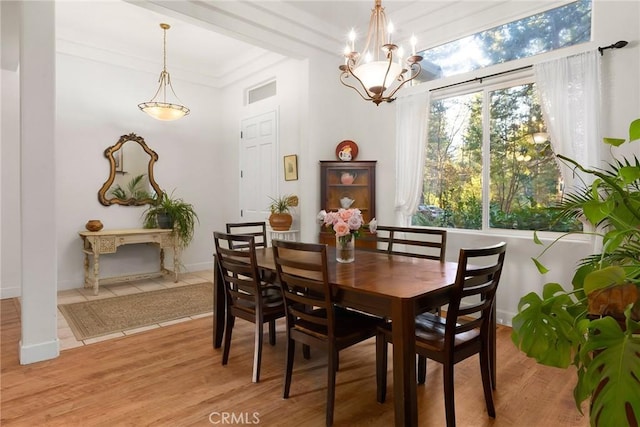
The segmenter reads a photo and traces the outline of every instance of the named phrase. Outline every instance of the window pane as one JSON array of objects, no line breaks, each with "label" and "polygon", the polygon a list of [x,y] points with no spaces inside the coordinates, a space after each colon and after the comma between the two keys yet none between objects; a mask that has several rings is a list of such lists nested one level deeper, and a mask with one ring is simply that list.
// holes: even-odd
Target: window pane
[{"label": "window pane", "polygon": [[[433,101],[430,108],[428,139],[425,146],[425,162],[421,203],[412,219],[412,225],[473,229],[483,229],[483,205],[488,204],[488,223],[490,228],[526,230],[567,231],[581,229],[580,222],[569,219],[558,219],[553,207],[561,200],[563,185],[552,147],[543,122],[534,84],[530,83],[486,92],[477,92]],[[488,190],[489,200],[482,200],[483,190],[483,134],[488,134],[489,170],[489,182],[484,183]],[[483,110],[488,112],[487,129],[483,129]]]},{"label": "window pane", "polygon": [[416,80],[422,82],[464,73],[489,66],[535,55],[590,41],[591,35],[591,0],[580,0],[579,1],[513,22],[509,23],[421,52],[424,59],[421,63],[423,71]]},{"label": "window pane", "polygon": [[478,92],[432,102],[430,114],[428,139],[426,145],[422,201],[412,222],[415,225],[437,226],[470,229],[480,229],[482,225],[482,130],[481,126],[482,94]]},{"label": "window pane", "polygon": [[536,98],[533,83],[494,91],[490,93],[490,227],[506,229],[564,231],[578,227],[575,221],[556,221],[553,211],[548,209],[561,200],[562,182],[553,151],[548,140],[536,142],[533,135],[545,129],[541,119],[540,106]]}]

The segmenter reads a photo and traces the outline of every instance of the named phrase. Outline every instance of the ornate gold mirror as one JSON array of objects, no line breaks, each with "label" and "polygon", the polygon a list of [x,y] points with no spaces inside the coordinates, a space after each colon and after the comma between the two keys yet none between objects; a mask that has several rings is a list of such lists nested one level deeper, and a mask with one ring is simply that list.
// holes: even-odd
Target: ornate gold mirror
[{"label": "ornate gold mirror", "polygon": [[103,153],[110,163],[110,175],[99,191],[98,196],[100,203],[106,206],[114,204],[134,206],[152,203],[155,195],[161,196],[162,190],[154,180],[153,167],[158,158],[158,154],[147,146],[143,138],[133,133],[121,136],[116,144],[107,148]]}]

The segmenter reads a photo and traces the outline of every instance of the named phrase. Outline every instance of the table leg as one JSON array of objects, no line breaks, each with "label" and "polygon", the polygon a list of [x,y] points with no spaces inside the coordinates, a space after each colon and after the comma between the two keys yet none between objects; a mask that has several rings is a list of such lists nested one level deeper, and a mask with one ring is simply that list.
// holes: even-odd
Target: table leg
[{"label": "table leg", "polygon": [[392,318],[393,362],[393,378],[395,413],[395,426],[418,426],[416,378],[415,333],[415,308],[412,301],[399,299],[392,302],[391,310]]},{"label": "table leg", "polygon": [[90,268],[89,255],[86,251],[84,257],[84,288],[87,288],[89,283]]},{"label": "table leg", "polygon": [[177,245],[175,245],[174,248],[173,252],[174,274],[174,282],[177,283],[179,279],[179,274],[181,255],[181,248]]},{"label": "table leg", "polygon": [[93,287],[94,295],[98,295],[99,291],[99,252],[95,251],[94,250],[93,257],[94,255],[93,276]]},{"label": "table leg", "polygon": [[225,324],[225,306],[224,283],[218,263],[216,254],[213,257],[214,280],[213,285],[213,348],[221,348]]}]

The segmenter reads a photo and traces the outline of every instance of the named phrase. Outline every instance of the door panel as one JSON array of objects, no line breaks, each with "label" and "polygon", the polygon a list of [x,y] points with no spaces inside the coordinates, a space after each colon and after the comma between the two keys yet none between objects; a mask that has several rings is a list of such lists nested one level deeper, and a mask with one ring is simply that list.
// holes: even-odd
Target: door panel
[{"label": "door panel", "polygon": [[266,220],[270,214],[268,207],[271,201],[269,197],[275,197],[277,193],[277,180],[278,176],[277,161],[278,146],[277,131],[277,115],[275,110],[266,113],[242,120],[242,135],[240,147],[240,166],[241,170],[240,189],[240,201],[241,217],[243,221],[259,221]]}]

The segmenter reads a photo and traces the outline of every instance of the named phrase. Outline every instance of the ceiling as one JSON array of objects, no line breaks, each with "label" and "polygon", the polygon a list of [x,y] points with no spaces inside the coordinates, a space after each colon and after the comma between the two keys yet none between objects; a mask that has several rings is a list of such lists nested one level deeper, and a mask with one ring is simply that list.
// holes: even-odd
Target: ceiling
[{"label": "ceiling", "polygon": [[[373,0],[329,1],[206,1],[202,2],[184,1],[126,1],[116,0],[98,1],[56,0],[56,39],[58,52],[110,62],[159,74],[162,66],[162,31],[159,25],[162,21],[172,26],[167,32],[167,68],[175,79],[186,78],[219,88],[240,78],[243,70],[248,70],[257,58],[275,63],[286,56],[305,57],[305,50],[314,48],[336,55],[337,62],[350,28],[365,32],[373,4]],[[384,5],[390,15],[391,8],[395,13],[419,1],[385,0]],[[199,20],[184,15],[195,10]],[[248,32],[249,23],[259,29]],[[443,3],[429,2],[434,5]]]},{"label": "ceiling", "polygon": [[[354,27],[360,35],[366,32],[373,0],[319,1],[295,0],[264,0],[260,1],[130,0],[56,0],[56,40],[58,52],[113,63],[138,70],[160,73],[162,65],[162,31],[158,24],[162,22],[172,25],[167,32],[167,68],[174,80],[187,79],[216,87],[222,87],[249,74],[252,66],[259,58],[262,65],[277,62],[286,57],[305,58],[311,49],[335,56],[338,63],[349,30]],[[450,38],[453,30],[467,19],[485,19],[489,24],[501,16],[516,4],[516,13],[526,5],[543,3],[511,0],[492,1],[452,0],[384,0],[383,4],[389,18],[397,28],[397,40],[407,40],[411,35],[410,28],[430,28],[430,34],[417,34],[419,39],[434,41],[444,32]]]}]

